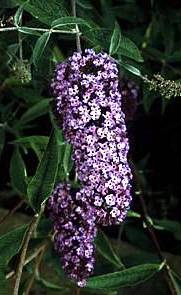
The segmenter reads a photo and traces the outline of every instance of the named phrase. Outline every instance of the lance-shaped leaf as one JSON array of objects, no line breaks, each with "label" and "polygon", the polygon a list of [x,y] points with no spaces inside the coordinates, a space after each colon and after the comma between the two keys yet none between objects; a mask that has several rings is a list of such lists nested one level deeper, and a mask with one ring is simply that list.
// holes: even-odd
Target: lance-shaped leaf
[{"label": "lance-shaped leaf", "polygon": [[143,62],[143,59],[139,50],[135,43],[128,38],[123,36],[122,36],[120,44],[118,51],[120,55],[125,56],[134,60],[138,62]]},{"label": "lance-shaped leaf", "polygon": [[19,6],[14,16],[14,25],[17,26],[21,23],[22,17],[24,6],[24,4],[23,4]]},{"label": "lance-shaped leaf", "polygon": [[28,196],[31,206],[37,211],[39,211],[42,203],[49,197],[54,187],[58,168],[58,150],[56,137],[54,132],[52,132],[47,147],[39,164],[35,174],[28,186]]},{"label": "lance-shaped leaf", "polygon": [[23,225],[11,231],[0,237],[0,254],[1,252],[0,260],[1,264],[7,264],[12,257],[19,251],[19,249],[21,246],[24,235],[28,225]]},{"label": "lance-shaped leaf", "polygon": [[120,63],[122,66],[124,68],[128,71],[137,76],[141,77],[142,76],[140,70],[137,68],[131,65],[126,63],[120,62]]},{"label": "lance-shaped leaf", "polygon": [[134,211],[130,210],[129,209],[127,216],[133,218],[131,217],[136,218],[141,218],[141,214],[138,213]]},{"label": "lance-shaped leaf", "polygon": [[87,287],[89,288],[100,289],[104,289],[108,288],[113,289],[129,286],[135,285],[141,283],[146,280],[147,280],[151,277],[163,267],[163,265],[157,264],[142,264],[144,265],[135,266],[121,271],[93,277],[88,280]]},{"label": "lance-shaped leaf", "polygon": [[51,33],[50,31],[48,32],[46,32],[41,35],[38,39],[35,45],[33,52],[33,62],[36,67],[38,63],[38,62],[40,59],[48,43]]},{"label": "lance-shaped leaf", "polygon": [[105,234],[104,235],[103,231],[99,230],[98,237],[97,235],[96,242],[96,248],[103,257],[108,261],[119,269],[124,269],[124,266],[112,247],[112,246]]},{"label": "lance-shaped leaf", "polygon": [[31,14],[34,17],[40,21],[48,25],[49,25],[53,22],[52,21],[62,16],[64,16],[68,14],[67,10],[66,10],[62,0],[48,0],[44,1],[40,0],[33,0],[29,1],[25,0],[16,0],[16,3],[20,4],[24,4],[24,10]]},{"label": "lance-shaped leaf", "polygon": [[121,41],[121,33],[120,28],[118,23],[116,21],[113,33],[111,39],[109,51],[109,54],[112,55],[116,53],[120,45]]}]

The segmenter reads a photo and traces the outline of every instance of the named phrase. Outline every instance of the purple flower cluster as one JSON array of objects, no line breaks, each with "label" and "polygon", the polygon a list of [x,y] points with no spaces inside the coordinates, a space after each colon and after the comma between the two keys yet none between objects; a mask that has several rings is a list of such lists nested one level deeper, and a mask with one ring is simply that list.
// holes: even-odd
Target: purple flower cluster
[{"label": "purple flower cluster", "polygon": [[87,278],[92,272],[94,260],[93,255],[94,250],[93,241],[96,234],[96,225],[106,225],[119,224],[124,220],[131,200],[130,189],[130,181],[132,177],[127,158],[129,147],[125,123],[125,116],[122,110],[122,97],[119,90],[118,75],[118,70],[116,65],[106,53],[102,53],[96,54],[92,49],[87,49],[84,54],[76,53],[65,62],[57,66],[55,77],[52,86],[56,98],[57,110],[62,123],[62,127],[65,138],[73,147],[73,158],[76,169],[76,173],[81,184],[81,188],[76,192],[72,192],[68,184],[58,186],[50,198],[48,205],[50,214],[54,224],[56,232],[55,239],[55,247],[61,258],[63,266],[69,277],[78,282],[78,286],[84,286]]},{"label": "purple flower cluster", "polygon": [[57,252],[60,256],[62,265],[64,270],[69,277],[71,279],[77,282],[78,286],[82,287],[85,286],[87,279],[93,271],[94,265],[94,246],[93,242],[96,235],[96,231],[95,220],[93,209],[89,204],[81,201],[82,200],[77,201],[75,198],[75,193],[71,189],[69,184],[59,184],[55,189],[52,195],[49,200],[48,205],[48,210],[51,218],[54,223],[55,236],[54,239],[55,248]]},{"label": "purple flower cluster", "polygon": [[118,75],[118,70],[116,65],[106,53],[102,53],[96,54],[92,49],[87,49],[84,54],[76,53],[64,63],[57,66],[55,78],[52,84],[52,88],[57,99],[57,109],[62,119],[63,125],[63,130],[66,140],[73,145],[73,157],[76,167],[76,172],[83,188],[76,194],[76,198],[90,203],[90,205],[96,208],[96,222],[105,225],[117,224],[123,221],[126,215],[131,200],[130,191],[130,186],[131,172],[128,164],[127,157],[129,146],[126,130],[125,121],[125,117],[121,107],[121,94],[119,90]]},{"label": "purple flower cluster", "polygon": [[125,115],[125,120],[128,121],[133,120],[135,114],[137,109],[138,103],[139,88],[133,81],[125,79],[122,79],[120,84],[122,97],[122,109]]}]

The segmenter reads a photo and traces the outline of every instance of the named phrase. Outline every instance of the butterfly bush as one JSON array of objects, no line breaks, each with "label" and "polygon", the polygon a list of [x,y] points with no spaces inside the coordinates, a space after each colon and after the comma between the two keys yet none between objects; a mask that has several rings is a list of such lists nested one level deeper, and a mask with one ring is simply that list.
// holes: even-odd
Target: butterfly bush
[{"label": "butterfly bush", "polygon": [[[131,200],[131,196],[130,192],[131,188],[130,183],[132,177],[127,157],[129,148],[125,122],[125,115],[122,110],[122,99],[118,77],[118,70],[114,61],[105,53],[96,54],[93,50],[87,49],[83,54],[75,52],[67,61],[58,65],[56,69],[55,77],[51,85],[53,89],[56,100],[57,111],[60,118],[65,139],[73,146],[73,158],[77,175],[81,185],[80,189],[72,196],[69,187],[58,186],[51,197],[49,203],[52,218],[55,222],[55,229],[57,232],[55,236],[55,246],[62,259],[63,266],[67,274],[81,285],[85,284],[86,279],[92,271],[94,258],[93,259],[93,250],[87,262],[84,250],[81,259],[76,251],[82,246],[85,250],[88,241],[88,245],[93,249],[93,241],[96,231],[95,229],[98,224],[103,225],[111,225],[121,223],[125,217]],[[78,241],[72,245],[71,236],[79,237]],[[61,207],[64,202],[69,202],[66,208]],[[64,224],[68,226],[65,231],[61,229]],[[81,232],[77,228],[81,222]],[[80,210],[81,214],[77,214],[75,210]],[[71,225],[69,229],[69,221]],[[85,220],[82,214],[86,217]]]}]

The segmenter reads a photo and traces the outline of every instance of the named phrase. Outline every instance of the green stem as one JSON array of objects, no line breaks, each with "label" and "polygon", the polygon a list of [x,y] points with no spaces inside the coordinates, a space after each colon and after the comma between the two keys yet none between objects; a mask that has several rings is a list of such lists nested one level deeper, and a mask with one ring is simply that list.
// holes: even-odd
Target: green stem
[{"label": "green stem", "polygon": [[[55,33],[70,34],[77,34],[77,31],[74,29],[73,29],[70,31],[65,30],[51,29],[40,28],[32,27],[26,27],[29,29],[33,31],[42,32],[50,32],[51,30],[51,33]],[[13,31],[20,31],[21,29],[21,27],[2,27],[4,28],[0,28],[0,32]]]},{"label": "green stem", "polygon": [[17,271],[16,279],[14,288],[13,295],[18,295],[19,293],[20,282],[21,280],[23,269],[25,263],[26,255],[28,248],[30,240],[32,236],[36,230],[37,227],[42,214],[44,210],[44,205],[42,205],[40,213],[35,215],[32,220],[30,224],[29,228],[25,235],[24,242],[22,247],[21,256],[20,254],[20,259]]},{"label": "green stem", "polygon": [[[77,24],[75,25],[76,35],[76,41],[77,51],[81,53],[82,50],[81,49],[80,34],[79,28]],[[72,13],[75,18],[77,16],[76,11],[76,0],[71,0],[72,8]]]},{"label": "green stem", "polygon": [[[28,264],[39,255],[42,251],[43,248],[44,250],[44,245],[43,245],[39,248],[31,255],[25,260],[24,266],[26,266]],[[6,275],[6,278],[7,280],[11,278],[16,274],[14,270],[10,272]]]}]

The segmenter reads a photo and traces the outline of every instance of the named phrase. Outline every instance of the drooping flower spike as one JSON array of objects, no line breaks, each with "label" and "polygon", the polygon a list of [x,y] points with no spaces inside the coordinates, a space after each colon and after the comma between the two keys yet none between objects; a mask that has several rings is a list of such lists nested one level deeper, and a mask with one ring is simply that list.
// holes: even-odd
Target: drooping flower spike
[{"label": "drooping flower spike", "polygon": [[73,147],[73,158],[75,165],[76,173],[81,184],[80,190],[72,191],[69,184],[59,184],[48,201],[48,208],[50,216],[54,224],[55,233],[55,248],[61,258],[62,265],[65,271],[70,278],[77,282],[78,286],[85,287],[86,281],[93,271],[94,263],[94,240],[97,230],[97,225],[109,225],[121,223],[125,217],[131,200],[130,189],[131,189],[130,182],[132,177],[127,157],[129,149],[129,145],[126,131],[125,116],[122,110],[122,97],[118,80],[118,70],[116,65],[106,53],[102,53],[96,54],[92,49],[87,49],[84,54],[75,53],[65,62],[57,66],[54,81],[53,79],[52,86],[56,99],[57,111],[62,123],[62,127],[65,138]]},{"label": "drooping flower spike", "polygon": [[82,185],[82,189],[75,195],[77,200],[81,199],[85,202],[87,202],[96,209],[96,223],[104,225],[119,224],[125,217],[131,200],[130,189],[131,172],[129,167],[127,158],[129,147],[125,123],[125,116],[122,110],[122,97],[119,88],[118,70],[116,65],[106,53],[102,53],[96,54],[92,49],[87,49],[84,54],[76,53],[65,62],[57,66],[55,77],[52,86],[57,103],[57,109],[63,123],[62,126],[65,138],[73,147],[73,157],[75,164],[78,177]]}]

